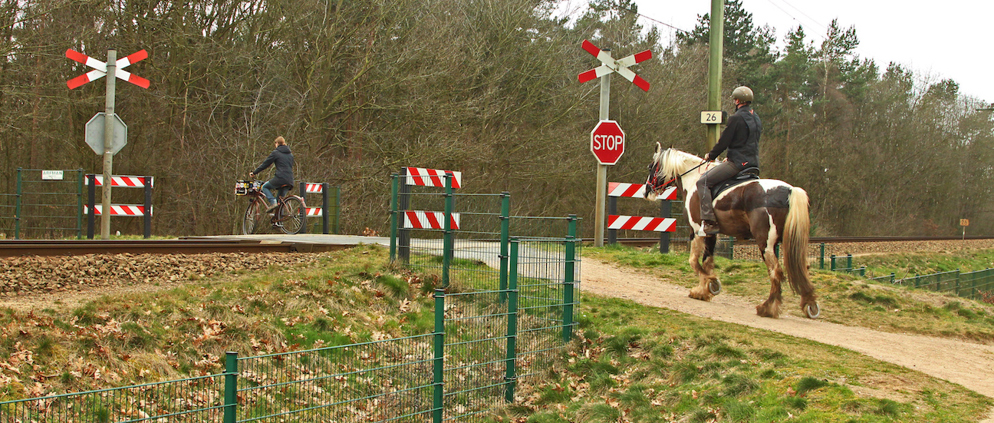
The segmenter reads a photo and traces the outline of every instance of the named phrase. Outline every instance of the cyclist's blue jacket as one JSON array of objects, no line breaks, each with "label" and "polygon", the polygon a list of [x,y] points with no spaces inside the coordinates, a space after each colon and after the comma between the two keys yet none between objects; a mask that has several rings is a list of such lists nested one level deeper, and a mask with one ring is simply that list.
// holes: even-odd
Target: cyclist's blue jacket
[{"label": "cyclist's blue jacket", "polygon": [[280,145],[275,149],[253,173],[258,174],[266,169],[275,163],[275,175],[269,182],[273,185],[277,186],[294,184],[293,170],[294,158],[288,146],[284,145]]}]

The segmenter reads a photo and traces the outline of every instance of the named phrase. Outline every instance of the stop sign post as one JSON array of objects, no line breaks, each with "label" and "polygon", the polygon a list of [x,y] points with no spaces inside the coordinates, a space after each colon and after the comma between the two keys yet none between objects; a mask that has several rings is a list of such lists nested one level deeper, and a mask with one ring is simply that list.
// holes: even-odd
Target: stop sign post
[{"label": "stop sign post", "polygon": [[591,133],[591,151],[597,159],[595,219],[594,238],[595,246],[600,247],[604,244],[607,179],[607,166],[616,164],[624,152],[625,135],[616,122],[609,119],[610,78],[612,73],[617,73],[646,92],[650,89],[650,84],[632,71],[629,67],[652,58],[652,53],[648,50],[619,59],[614,59],[609,50],[599,48],[588,40],[584,40],[581,45],[584,50],[601,62],[600,66],[578,74],[578,81],[582,83],[600,78],[600,93],[599,122]]},{"label": "stop sign post", "polygon": [[616,121],[610,120],[601,120],[591,132],[591,151],[597,159],[600,165],[615,165],[623,154],[625,147],[625,134]]}]

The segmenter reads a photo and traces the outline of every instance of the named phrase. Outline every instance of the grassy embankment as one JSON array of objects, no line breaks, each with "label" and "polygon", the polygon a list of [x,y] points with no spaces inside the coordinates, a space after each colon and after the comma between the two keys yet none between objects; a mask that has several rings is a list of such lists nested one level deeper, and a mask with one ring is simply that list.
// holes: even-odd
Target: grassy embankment
[{"label": "grassy embankment", "polygon": [[[716,322],[618,300],[586,295],[578,315],[580,339],[563,366],[550,370],[547,380],[518,388],[521,401],[497,419],[540,422],[693,421],[772,421],[787,420],[828,422],[835,421],[975,421],[992,405],[992,401],[952,384],[838,348],[764,331]],[[0,311],[0,375],[7,380],[0,387],[0,398],[5,399],[164,380],[220,371],[224,350],[252,355],[429,332],[432,326],[430,286],[417,277],[389,268],[383,248],[364,247],[318,255],[313,263],[287,269],[271,268],[263,272],[230,274],[163,291],[103,298],[71,311],[57,306],[32,312]],[[908,325],[901,311],[853,298],[893,298],[899,308],[931,307],[934,331],[950,330],[952,336],[972,337],[966,333],[990,333],[991,310],[965,300],[951,308],[952,299],[927,299],[931,294],[914,294],[924,300],[907,299],[902,293],[868,285],[844,275],[815,272],[815,282],[823,297],[823,310],[839,309],[840,300],[871,311],[892,328]],[[585,249],[587,255],[655,269],[664,277],[690,281],[685,255],[661,256],[631,250]],[[767,288],[751,281],[765,279],[765,270],[750,263],[719,261],[727,294],[748,296]],[[974,322],[958,310],[972,310]]]}]

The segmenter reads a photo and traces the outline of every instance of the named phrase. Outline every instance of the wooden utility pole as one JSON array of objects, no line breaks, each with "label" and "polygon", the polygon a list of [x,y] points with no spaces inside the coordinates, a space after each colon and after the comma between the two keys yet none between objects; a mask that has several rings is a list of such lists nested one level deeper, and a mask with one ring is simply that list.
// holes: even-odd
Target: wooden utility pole
[{"label": "wooden utility pole", "polygon": [[[721,94],[723,47],[724,7],[724,0],[712,0],[710,20],[708,88],[708,101],[707,106],[708,110],[715,111],[721,110]],[[720,136],[719,125],[707,125],[706,151],[710,151],[717,142]]]}]

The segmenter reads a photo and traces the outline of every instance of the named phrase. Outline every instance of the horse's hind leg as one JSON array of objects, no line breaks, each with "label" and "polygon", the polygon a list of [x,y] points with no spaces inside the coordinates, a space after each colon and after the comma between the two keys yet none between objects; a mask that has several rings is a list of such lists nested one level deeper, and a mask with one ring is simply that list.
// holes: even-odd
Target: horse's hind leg
[{"label": "horse's hind leg", "polygon": [[763,303],[756,307],[757,314],[762,317],[779,317],[781,312],[780,307],[782,303],[782,284],[785,279],[784,273],[774,252],[774,247],[775,243],[771,242],[764,245],[760,244],[760,251],[768,271],[771,284],[771,289],[768,299]]},{"label": "horse's hind leg", "polygon": [[[690,262],[699,279],[699,285],[691,290],[689,296],[692,298],[710,302],[714,295],[710,291],[709,286],[713,283],[719,284],[718,279],[714,274],[714,252],[717,236],[711,236],[703,237],[697,236],[692,240]],[[697,258],[701,258],[700,263]]]}]

